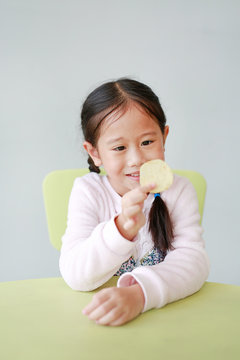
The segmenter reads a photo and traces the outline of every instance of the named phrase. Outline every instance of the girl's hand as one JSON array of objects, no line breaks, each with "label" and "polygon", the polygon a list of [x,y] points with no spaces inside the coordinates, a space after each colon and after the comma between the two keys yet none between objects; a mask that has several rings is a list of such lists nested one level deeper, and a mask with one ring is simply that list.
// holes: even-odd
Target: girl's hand
[{"label": "girl's hand", "polygon": [[148,194],[151,190],[155,188],[156,184],[151,184],[144,186],[140,186],[126,193],[122,198],[122,211],[120,215],[115,219],[116,225],[118,229],[122,236],[131,241],[137,234],[141,227],[145,224],[146,220],[142,210],[143,208],[144,200],[146,200]]},{"label": "girl's hand", "polygon": [[92,300],[83,310],[83,314],[88,316],[89,319],[94,320],[98,324],[103,325],[116,326],[121,325],[135,318],[140,314],[144,307],[144,295],[140,285],[136,283],[136,284],[126,287],[119,287],[121,288],[114,287],[103,289],[93,296]]}]

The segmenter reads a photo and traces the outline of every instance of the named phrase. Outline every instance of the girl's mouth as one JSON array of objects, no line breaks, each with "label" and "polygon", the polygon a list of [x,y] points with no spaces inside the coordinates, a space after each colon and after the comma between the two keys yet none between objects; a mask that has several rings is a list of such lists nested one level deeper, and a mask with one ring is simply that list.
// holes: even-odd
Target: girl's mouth
[{"label": "girl's mouth", "polygon": [[139,172],[135,172],[133,173],[127,174],[125,175],[131,179],[131,180],[139,182],[140,180],[140,173]]}]

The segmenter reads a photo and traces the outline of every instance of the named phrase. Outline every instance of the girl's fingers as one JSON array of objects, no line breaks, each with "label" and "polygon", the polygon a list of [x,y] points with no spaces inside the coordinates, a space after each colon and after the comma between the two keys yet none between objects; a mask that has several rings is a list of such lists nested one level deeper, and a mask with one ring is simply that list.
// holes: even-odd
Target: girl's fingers
[{"label": "girl's fingers", "polygon": [[92,300],[82,311],[83,314],[85,315],[89,315],[91,313],[108,299],[108,293],[107,295],[106,291],[103,290],[93,296]]},{"label": "girl's fingers", "polygon": [[135,224],[134,220],[132,219],[128,219],[130,220],[127,220],[123,226],[125,230],[128,230],[132,228]]},{"label": "girl's fingers", "polygon": [[128,192],[123,196],[122,201],[122,213],[117,217],[116,222],[118,229],[122,235],[126,238],[131,241],[137,233],[140,228],[144,225],[146,220],[142,210],[143,208],[144,202],[147,198],[148,192],[155,188],[155,184],[148,184],[150,185],[140,186]]},{"label": "girl's fingers", "polygon": [[119,318],[122,315],[123,311],[119,305],[119,301],[115,294],[117,288],[110,288],[101,291],[93,296],[91,303],[85,307],[82,311],[84,315],[87,315],[89,319],[97,322],[98,324],[107,325]]},{"label": "girl's fingers", "polygon": [[147,198],[147,194],[157,186],[155,184],[151,184],[149,185],[141,186],[129,192],[125,195],[125,198],[123,197],[125,204],[128,205],[134,204],[141,203]]},{"label": "girl's fingers", "polygon": [[140,187],[141,191],[142,191],[147,194],[148,193],[156,187],[156,184],[154,183],[153,183],[143,186]]},{"label": "girl's fingers", "polygon": [[97,309],[97,304],[95,304],[92,302],[88,304],[82,311],[83,314],[88,316],[91,312],[95,310],[96,307]]},{"label": "girl's fingers", "polygon": [[[131,320],[137,316],[142,310],[144,305],[144,296],[139,284],[135,284],[129,287],[119,288],[114,287],[102,290],[98,293],[94,295],[92,303],[99,304],[89,313],[84,312],[89,318],[89,319],[93,320],[98,324],[103,325],[116,326],[121,325]],[[102,300],[104,297],[105,301],[101,302],[96,301],[99,299]],[[88,305],[85,309],[89,307]]]},{"label": "girl's fingers", "polygon": [[106,313],[100,318],[96,321],[97,324],[104,325],[111,325],[111,323],[116,321],[118,319],[123,315],[123,311],[118,307],[114,307],[114,308],[110,310],[110,311]]},{"label": "girl's fingers", "polygon": [[106,302],[96,308],[88,315],[89,319],[97,321],[105,317],[106,317],[107,314],[111,312],[114,307],[114,304],[110,302]]},{"label": "girl's fingers", "polygon": [[122,325],[131,320],[133,319],[129,317],[130,318],[127,318],[125,313],[122,313],[119,317],[112,321],[110,321],[112,322],[107,325],[112,326],[118,326]]},{"label": "girl's fingers", "polygon": [[142,206],[141,206],[137,204],[127,208],[127,209],[124,210],[124,215],[125,217],[130,219],[131,218],[136,215],[142,211]]},{"label": "girl's fingers", "polygon": [[125,230],[128,230],[134,226],[135,226],[136,221],[137,220],[133,218],[137,216],[136,215],[142,211],[142,206],[140,205],[135,205],[133,206],[128,208],[124,211],[124,215],[127,220],[126,221],[123,226]]}]

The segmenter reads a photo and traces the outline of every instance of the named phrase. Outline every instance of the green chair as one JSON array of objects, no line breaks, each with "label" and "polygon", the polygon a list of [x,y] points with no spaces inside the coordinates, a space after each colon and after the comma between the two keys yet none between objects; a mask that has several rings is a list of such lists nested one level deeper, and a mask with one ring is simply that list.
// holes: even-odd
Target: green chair
[{"label": "green chair", "polygon": [[[90,171],[86,168],[81,169],[58,170],[50,173],[45,177],[43,184],[43,194],[45,206],[48,228],[50,240],[52,244],[56,249],[60,250],[61,246],[61,238],[65,232],[67,221],[67,211],[69,198],[75,177],[81,177]],[[199,203],[199,210],[201,217],[200,223],[201,222],[203,213],[206,190],[206,182],[203,176],[198,172],[186,170],[173,170],[173,172],[189,179],[192,183],[196,190]]]}]

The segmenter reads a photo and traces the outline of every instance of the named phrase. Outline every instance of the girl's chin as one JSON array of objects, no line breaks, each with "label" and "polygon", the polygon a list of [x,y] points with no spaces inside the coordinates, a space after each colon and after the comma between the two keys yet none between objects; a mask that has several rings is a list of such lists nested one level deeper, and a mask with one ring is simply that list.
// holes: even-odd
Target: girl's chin
[{"label": "girl's chin", "polygon": [[135,181],[131,182],[131,184],[129,186],[129,190],[135,189],[135,188],[139,187],[140,183],[139,185],[139,182],[136,182]]}]

